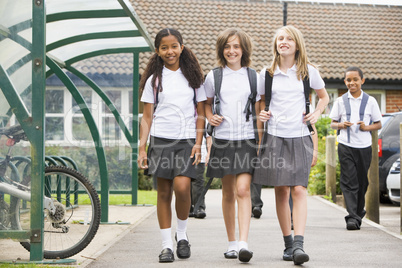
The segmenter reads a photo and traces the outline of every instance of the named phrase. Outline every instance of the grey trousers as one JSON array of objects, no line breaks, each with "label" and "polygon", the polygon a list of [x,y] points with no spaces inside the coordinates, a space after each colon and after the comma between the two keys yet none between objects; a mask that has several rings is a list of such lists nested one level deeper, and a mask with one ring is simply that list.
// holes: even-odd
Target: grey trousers
[{"label": "grey trousers", "polygon": [[360,225],[366,213],[365,208],[365,195],[369,184],[367,176],[371,161],[372,153],[371,147],[363,148],[354,148],[339,144],[338,147],[338,155],[341,169],[340,182],[340,186],[344,197],[347,210],[349,214],[345,218],[346,222],[351,218],[357,220]]},{"label": "grey trousers", "polygon": [[[205,178],[204,175],[205,167],[205,163],[199,163],[196,167],[196,171],[197,175],[196,178],[191,181],[191,205],[194,207],[200,197],[201,194],[204,186],[204,182]],[[206,209],[205,200],[205,196],[204,196],[200,205],[200,209],[201,208],[205,210]]]},{"label": "grey trousers", "polygon": [[261,199],[261,190],[262,186],[261,184],[257,184],[251,183],[250,187],[252,206],[252,208],[257,207],[258,207],[262,208],[263,204],[263,202]]}]

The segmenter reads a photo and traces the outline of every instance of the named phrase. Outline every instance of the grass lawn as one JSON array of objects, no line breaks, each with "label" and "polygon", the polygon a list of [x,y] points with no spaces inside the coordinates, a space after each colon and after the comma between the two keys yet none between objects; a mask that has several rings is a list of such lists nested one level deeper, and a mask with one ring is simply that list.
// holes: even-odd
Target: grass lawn
[{"label": "grass lawn", "polygon": [[[147,204],[156,205],[157,199],[157,191],[151,190],[153,191],[138,190],[138,198],[137,203],[138,205]],[[125,194],[113,194],[109,195],[109,205],[125,205],[123,204],[131,205],[131,195]]]}]

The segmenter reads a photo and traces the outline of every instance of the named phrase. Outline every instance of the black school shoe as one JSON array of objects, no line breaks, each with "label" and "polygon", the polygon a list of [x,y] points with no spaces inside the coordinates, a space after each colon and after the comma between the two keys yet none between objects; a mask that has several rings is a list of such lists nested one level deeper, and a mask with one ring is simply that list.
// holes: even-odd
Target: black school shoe
[{"label": "black school shoe", "polygon": [[293,261],[293,248],[286,248],[284,251],[283,256],[283,260],[286,261]]},{"label": "black school shoe", "polygon": [[346,226],[347,230],[358,230],[360,229],[359,222],[358,224],[357,220],[351,218],[349,219],[348,220]]},{"label": "black school shoe", "polygon": [[262,213],[262,208],[260,207],[254,207],[252,210],[252,216],[257,219],[259,219],[261,217]]},{"label": "black school shoe", "polygon": [[[176,253],[178,258],[183,259],[189,258],[191,255],[190,245],[188,240],[183,239],[177,242],[177,248]],[[176,242],[177,240],[177,233],[175,236]]]},{"label": "black school shoe", "polygon": [[248,250],[244,248],[242,248],[239,252],[238,257],[241,262],[249,262],[253,255],[253,252]]},{"label": "black school shoe", "polygon": [[238,258],[238,254],[236,250],[231,250],[229,251],[228,251],[224,253],[224,257],[227,259],[236,259]]},{"label": "black school shoe", "polygon": [[303,249],[299,248],[296,248],[293,252],[293,261],[295,265],[300,265],[304,263],[309,261],[309,255],[305,253]]},{"label": "black school shoe", "polygon": [[206,213],[204,209],[203,208],[199,208],[196,212],[195,214],[195,218],[200,219],[202,219],[206,217]]},{"label": "black school shoe", "polygon": [[159,262],[162,263],[173,262],[174,260],[174,256],[173,252],[170,248],[166,248],[162,250],[159,256]]}]

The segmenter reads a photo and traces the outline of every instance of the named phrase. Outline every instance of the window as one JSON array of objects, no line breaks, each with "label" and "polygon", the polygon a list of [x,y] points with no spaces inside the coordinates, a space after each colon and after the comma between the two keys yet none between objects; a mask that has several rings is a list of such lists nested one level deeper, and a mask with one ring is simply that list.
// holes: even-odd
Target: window
[{"label": "window", "polygon": [[45,125],[45,140],[64,140],[64,107],[65,107],[64,102],[64,90],[57,90],[52,89],[46,90],[45,97],[45,110],[46,114]]},{"label": "window", "polygon": [[[328,116],[332,108],[334,102],[338,96],[338,90],[336,89],[326,89],[329,96],[329,102],[325,110],[322,114],[327,114]],[[315,91],[313,89],[311,96],[311,102],[313,105],[313,111],[314,111],[316,107],[319,100],[319,99]]]},{"label": "window", "polygon": [[[66,88],[52,86],[47,88],[46,95],[46,142],[49,144],[60,144],[66,146],[76,145],[85,146],[91,146],[93,142],[90,130],[79,106],[70,93]],[[113,107],[108,107],[100,97],[93,90],[86,87],[79,87],[78,90],[83,97],[94,119],[100,133],[104,145],[128,144],[128,143],[119,126],[112,112]],[[105,93],[110,99],[120,114],[124,122],[131,131],[132,111],[132,88],[110,88],[105,90]]]}]

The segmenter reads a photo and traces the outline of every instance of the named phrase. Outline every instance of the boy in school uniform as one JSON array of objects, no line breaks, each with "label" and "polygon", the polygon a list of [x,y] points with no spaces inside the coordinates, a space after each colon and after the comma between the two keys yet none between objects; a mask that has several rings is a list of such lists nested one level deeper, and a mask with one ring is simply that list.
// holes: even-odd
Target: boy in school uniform
[{"label": "boy in school uniform", "polygon": [[359,67],[348,67],[345,72],[344,82],[348,89],[347,95],[337,98],[330,113],[331,125],[332,129],[341,130],[338,139],[338,153],[341,169],[340,186],[343,193],[348,214],[345,218],[347,230],[359,230],[362,222],[362,218],[366,215],[365,206],[365,196],[368,186],[368,179],[367,174],[370,166],[372,155],[371,143],[372,144],[371,132],[381,128],[381,114],[380,109],[375,99],[362,91],[361,87],[364,83],[363,73]]}]

